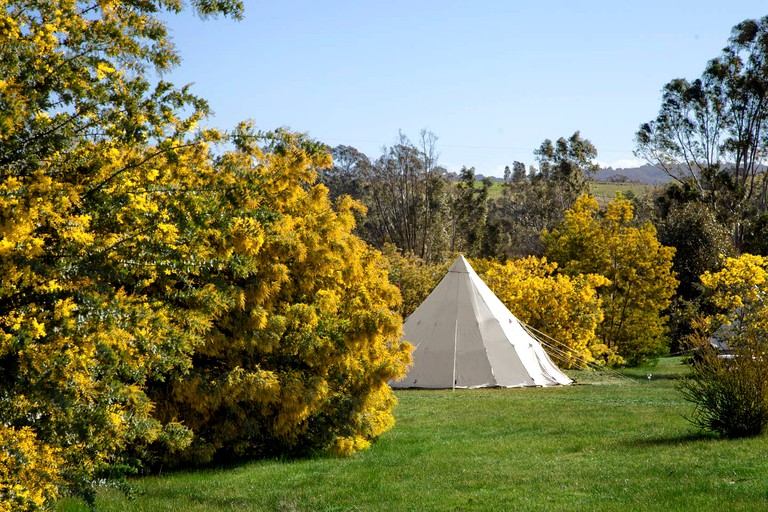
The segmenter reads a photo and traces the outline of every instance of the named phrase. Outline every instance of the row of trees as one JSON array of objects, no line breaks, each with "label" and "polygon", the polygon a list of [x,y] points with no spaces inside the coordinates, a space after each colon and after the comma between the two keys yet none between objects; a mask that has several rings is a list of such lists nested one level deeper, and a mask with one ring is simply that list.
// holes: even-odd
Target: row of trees
[{"label": "row of trees", "polygon": [[[493,182],[487,178],[478,183],[473,168],[464,168],[455,178],[436,165],[434,154],[435,135],[422,131],[419,145],[414,145],[401,134],[397,146],[388,149],[374,162],[350,147],[336,147],[335,167],[320,174],[333,194],[354,193],[368,208],[367,216],[361,219],[359,234],[377,248],[392,243],[402,255],[412,255],[421,260],[427,274],[436,275],[435,265],[441,266],[449,253],[461,252],[470,257],[503,261],[516,257],[534,257],[540,263],[520,266],[524,271],[482,265],[510,279],[505,283],[499,279],[495,292],[503,297],[511,293],[518,297],[529,291],[540,302],[524,305],[511,297],[505,301],[517,315],[551,336],[564,340],[572,352],[566,356],[568,366],[596,360],[613,364],[636,364],[667,352],[666,324],[668,309],[678,284],[672,269],[674,249],[660,244],[656,227],[635,215],[635,206],[630,200],[619,197],[603,211],[589,195],[589,179],[597,171],[595,147],[578,132],[554,142],[546,139],[535,153],[538,165],[526,171],[524,165],[516,161],[496,197],[489,197]],[[595,300],[588,318],[601,318],[577,340],[567,329],[583,323],[576,314],[556,313],[542,294],[530,288],[533,277],[540,278],[563,294],[591,287]],[[424,298],[436,281],[421,279],[401,285],[408,305],[410,297]],[[571,302],[565,295],[556,296],[562,306]],[[393,272],[393,282],[400,283],[401,275]],[[403,268],[402,262],[393,262],[393,268]],[[419,284],[426,287],[417,292],[412,289]]]},{"label": "row of trees", "polygon": [[[205,101],[154,76],[178,61],[158,12],[180,10],[176,2],[48,2],[13,0],[0,11],[0,275],[0,511],[49,509],[61,493],[74,493],[94,504],[95,483],[155,465],[197,464],[234,458],[317,451],[354,453],[393,425],[394,397],[386,382],[402,374],[410,358],[410,345],[400,341],[399,291],[387,281],[386,260],[353,232],[359,205],[346,196],[332,203],[325,187],[314,184],[318,169],[331,165],[325,146],[288,131],[257,132],[246,122],[229,133],[194,126],[208,114]],[[242,15],[240,2],[191,2],[198,15]]]},{"label": "row of trees", "polygon": [[348,194],[360,200],[368,208],[358,231],[362,237],[378,248],[390,243],[431,263],[442,261],[449,252],[460,252],[477,257],[517,257],[541,253],[543,248],[539,239],[542,230],[553,228],[577,197],[588,191],[588,180],[597,171],[596,150],[589,140],[582,138],[579,132],[555,142],[546,139],[535,153],[539,167],[530,169],[526,174],[524,163],[514,162],[515,173],[509,172],[501,197],[490,200],[491,179],[485,178],[478,186],[474,168],[463,168],[455,177],[437,163],[436,135],[423,129],[416,144],[400,132],[396,145],[384,150],[376,161],[348,146],[338,146],[332,150],[334,166],[321,172],[320,179],[328,188],[332,197]]},{"label": "row of trees", "polygon": [[[544,230],[541,237],[544,255],[501,261],[497,259],[479,258],[473,260],[473,266],[498,297],[522,320],[563,345],[551,355],[564,367],[581,367],[588,363],[634,365],[667,353],[666,313],[678,283],[672,270],[674,249],[660,244],[654,226],[648,222],[637,224],[631,201],[618,197],[602,211],[594,197],[582,195],[564,215],[564,220],[551,231]],[[423,301],[445,272],[446,264],[431,264],[411,255],[402,255],[392,245],[385,251],[389,259],[391,280],[403,289],[403,315],[407,316]]]}]

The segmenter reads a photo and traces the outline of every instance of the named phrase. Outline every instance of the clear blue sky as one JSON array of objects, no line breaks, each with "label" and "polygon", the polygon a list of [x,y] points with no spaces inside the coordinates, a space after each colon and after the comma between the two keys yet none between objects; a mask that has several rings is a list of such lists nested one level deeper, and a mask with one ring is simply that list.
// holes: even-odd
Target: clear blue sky
[{"label": "clear blue sky", "polygon": [[439,162],[450,170],[473,165],[479,174],[498,175],[515,160],[534,164],[533,150],[544,140],[567,136],[578,130],[596,146],[602,166],[626,167],[635,164],[633,136],[639,125],[656,117],[663,85],[675,77],[698,78],[708,60],[717,56],[726,44],[732,26],[745,19],[768,15],[768,2],[753,0],[694,1],[656,0],[625,2],[619,0],[551,1],[417,1],[246,1],[245,20],[238,22],[222,19],[202,21],[188,13],[168,19],[172,35],[184,61],[169,77],[177,84],[194,83],[193,91],[208,100],[216,115],[209,124],[228,129],[243,119],[253,119],[261,130],[287,126],[333,146],[343,144],[355,147],[374,158],[380,155],[382,146],[393,144],[400,129],[414,141],[423,127],[438,135]]}]

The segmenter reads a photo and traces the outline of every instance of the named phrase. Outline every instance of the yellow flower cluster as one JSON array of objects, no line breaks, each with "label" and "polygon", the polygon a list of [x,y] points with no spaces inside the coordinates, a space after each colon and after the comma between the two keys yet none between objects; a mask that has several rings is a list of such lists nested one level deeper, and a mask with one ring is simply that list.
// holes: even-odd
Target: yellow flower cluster
[{"label": "yellow flower cluster", "polygon": [[719,312],[703,319],[703,326],[707,332],[712,332],[724,325],[731,326],[729,330],[732,343],[752,343],[756,340],[768,340],[768,301],[766,286],[768,282],[768,259],[760,255],[743,254],[737,258],[731,257],[723,258],[721,271],[715,272],[707,272],[701,276],[702,283],[708,291],[708,296]]},{"label": "yellow flower cluster", "polygon": [[14,429],[0,425],[0,512],[30,512],[52,505],[58,495],[58,484],[60,480],[57,468],[62,461],[56,449],[39,442],[31,428]]}]

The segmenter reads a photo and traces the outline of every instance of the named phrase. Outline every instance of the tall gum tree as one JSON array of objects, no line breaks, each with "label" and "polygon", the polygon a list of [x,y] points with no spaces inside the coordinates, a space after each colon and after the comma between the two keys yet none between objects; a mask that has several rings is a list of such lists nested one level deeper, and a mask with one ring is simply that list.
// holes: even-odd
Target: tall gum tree
[{"label": "tall gum tree", "polygon": [[764,212],[768,207],[768,182],[764,173],[768,144],[768,37],[768,17],[755,20],[745,20],[734,27],[727,45],[720,55],[708,63],[701,77],[691,81],[679,77],[665,85],[659,115],[653,120],[641,125],[636,135],[636,154],[662,169],[674,179],[696,191],[702,200],[711,206],[722,223],[731,228],[734,244],[741,249],[756,213]]}]

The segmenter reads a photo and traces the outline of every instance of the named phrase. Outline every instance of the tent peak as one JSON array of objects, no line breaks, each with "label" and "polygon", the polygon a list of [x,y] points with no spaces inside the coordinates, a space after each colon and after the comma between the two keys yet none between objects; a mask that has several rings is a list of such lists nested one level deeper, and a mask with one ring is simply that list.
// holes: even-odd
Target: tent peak
[{"label": "tent peak", "polygon": [[464,257],[463,255],[459,255],[452,265],[449,267],[448,271],[450,272],[465,273],[469,273],[472,269],[469,263]]}]

